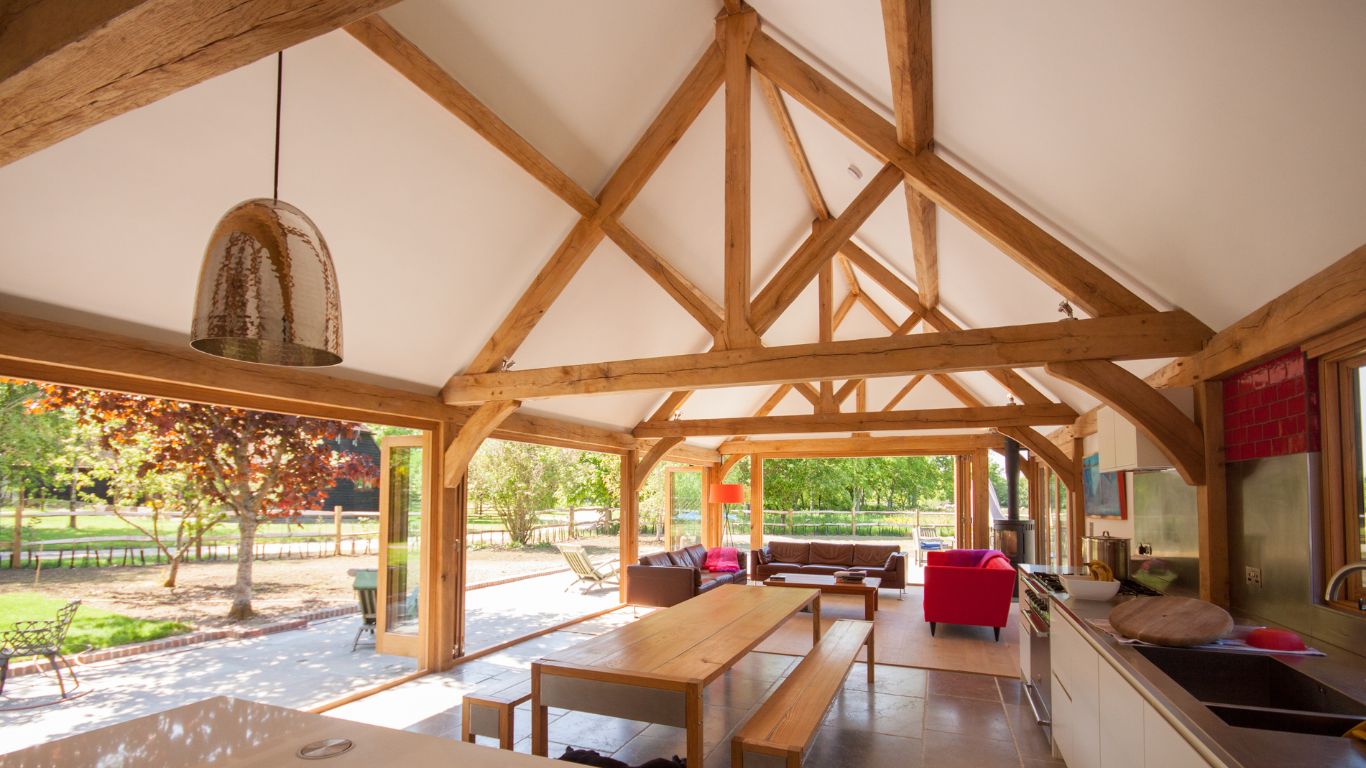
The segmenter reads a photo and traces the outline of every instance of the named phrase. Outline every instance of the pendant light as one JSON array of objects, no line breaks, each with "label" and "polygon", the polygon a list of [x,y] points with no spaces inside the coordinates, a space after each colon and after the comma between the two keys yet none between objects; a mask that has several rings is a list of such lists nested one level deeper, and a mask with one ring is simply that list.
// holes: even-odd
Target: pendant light
[{"label": "pendant light", "polygon": [[280,124],[283,71],[283,51],[277,57],[277,89],[273,197],[251,199],[235,205],[221,218],[210,237],[201,268],[191,329],[191,347],[206,353],[236,360],[282,366],[328,366],[342,362],[342,337],[340,297],[333,263],[326,242],[313,222],[299,208],[279,200]]}]

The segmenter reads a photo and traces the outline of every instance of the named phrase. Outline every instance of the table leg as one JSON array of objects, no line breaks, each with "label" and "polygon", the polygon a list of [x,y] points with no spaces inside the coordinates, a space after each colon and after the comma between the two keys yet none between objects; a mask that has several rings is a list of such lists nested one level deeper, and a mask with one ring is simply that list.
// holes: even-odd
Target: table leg
[{"label": "table leg", "polygon": [[876,609],[876,591],[870,591],[865,594],[865,620],[873,622]]},{"label": "table leg", "polygon": [[870,685],[874,682],[875,672],[875,627],[870,630],[866,645],[867,655],[867,681]]},{"label": "table leg", "polygon": [[813,647],[819,643],[822,632],[821,622],[820,593],[817,593],[813,599],[811,606],[811,611],[813,626]]},{"label": "table leg", "polygon": [[686,694],[685,714],[687,723],[686,735],[687,747],[686,763],[689,768],[702,768],[704,757],[704,732],[703,689],[701,685],[688,687]]},{"label": "table leg", "polygon": [[531,706],[532,754],[544,757],[548,755],[548,707],[541,704],[541,670],[539,664],[532,664],[532,697]]}]

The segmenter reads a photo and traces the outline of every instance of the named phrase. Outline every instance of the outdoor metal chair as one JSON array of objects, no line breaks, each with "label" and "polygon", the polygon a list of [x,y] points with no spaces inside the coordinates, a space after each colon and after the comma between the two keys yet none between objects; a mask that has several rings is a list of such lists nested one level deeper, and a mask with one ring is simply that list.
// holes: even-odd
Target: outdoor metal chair
[{"label": "outdoor metal chair", "polygon": [[0,631],[0,694],[2,694],[10,663],[13,658],[36,656],[46,657],[50,663],[58,683],[62,699],[68,698],[69,693],[61,673],[59,662],[65,663],[73,685],[72,692],[79,686],[79,681],[69,660],[62,654],[61,650],[74,615],[81,604],[81,600],[72,600],[59,610],[55,618],[50,620],[26,621],[16,622],[11,629]]},{"label": "outdoor metal chair", "polygon": [[356,651],[359,645],[362,635],[367,632],[374,638],[376,630],[377,592],[377,571],[373,569],[361,569],[353,572],[353,586],[359,603],[362,622],[353,641],[352,653]]},{"label": "outdoor metal chair", "polygon": [[616,582],[618,569],[616,561],[596,566],[589,558],[583,545],[575,544],[558,544],[557,548],[561,551],[573,572],[577,578],[566,587],[564,591],[582,582],[590,583],[580,591],[585,592],[596,587],[600,587],[609,582]]}]

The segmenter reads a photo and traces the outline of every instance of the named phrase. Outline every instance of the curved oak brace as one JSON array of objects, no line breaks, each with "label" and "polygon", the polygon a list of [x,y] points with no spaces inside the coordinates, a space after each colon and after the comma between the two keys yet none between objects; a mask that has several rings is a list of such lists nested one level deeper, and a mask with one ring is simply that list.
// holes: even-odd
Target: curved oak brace
[{"label": "curved oak brace", "polygon": [[478,407],[465,423],[461,426],[455,439],[445,451],[443,463],[446,487],[451,488],[457,487],[466,473],[470,461],[480,445],[505,419],[520,407],[520,401],[507,400],[505,401],[489,401]]},{"label": "curved oak brace", "polygon": [[1203,485],[1205,481],[1204,444],[1202,431],[1174,405],[1145,382],[1126,370],[1109,361],[1090,360],[1048,363],[1044,368],[1048,373],[1079,386],[1127,418],[1164,453],[1189,485]]},{"label": "curved oak brace", "polygon": [[730,470],[741,460],[748,454],[732,454],[725,457],[720,465],[719,472],[719,476],[723,483]]},{"label": "curved oak brace", "polygon": [[1032,455],[1041,460],[1054,472],[1071,491],[1076,492],[1080,490],[1080,479],[1075,470],[1073,459],[1067,456],[1060,448],[1039,432],[1027,427],[1001,427],[997,432],[1016,441],[1026,448]]},{"label": "curved oak brace", "polygon": [[652,470],[674,447],[683,442],[683,437],[665,437],[656,442],[638,463],[632,475],[634,490],[638,492]]}]

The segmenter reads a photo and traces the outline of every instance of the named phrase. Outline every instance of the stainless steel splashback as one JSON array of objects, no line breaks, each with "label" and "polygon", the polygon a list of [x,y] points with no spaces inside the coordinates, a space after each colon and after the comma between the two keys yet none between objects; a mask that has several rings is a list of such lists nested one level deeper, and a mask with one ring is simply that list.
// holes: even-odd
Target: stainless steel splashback
[{"label": "stainless steel splashback", "polygon": [[[1317,604],[1323,583],[1319,570],[1320,493],[1321,457],[1317,452],[1233,463],[1228,464],[1227,477],[1229,502],[1231,598],[1236,613],[1245,613],[1278,624],[1357,653],[1366,647],[1366,619],[1350,616]],[[1247,584],[1246,568],[1261,569],[1261,587]]]},{"label": "stainless steel splashback", "polygon": [[1199,589],[1199,574],[1198,514],[1194,487],[1187,485],[1175,470],[1153,472],[1136,472],[1131,476],[1134,489],[1134,539],[1131,554],[1137,556],[1139,546],[1152,546],[1152,556],[1163,559],[1179,575],[1168,591],[1191,593]]}]

